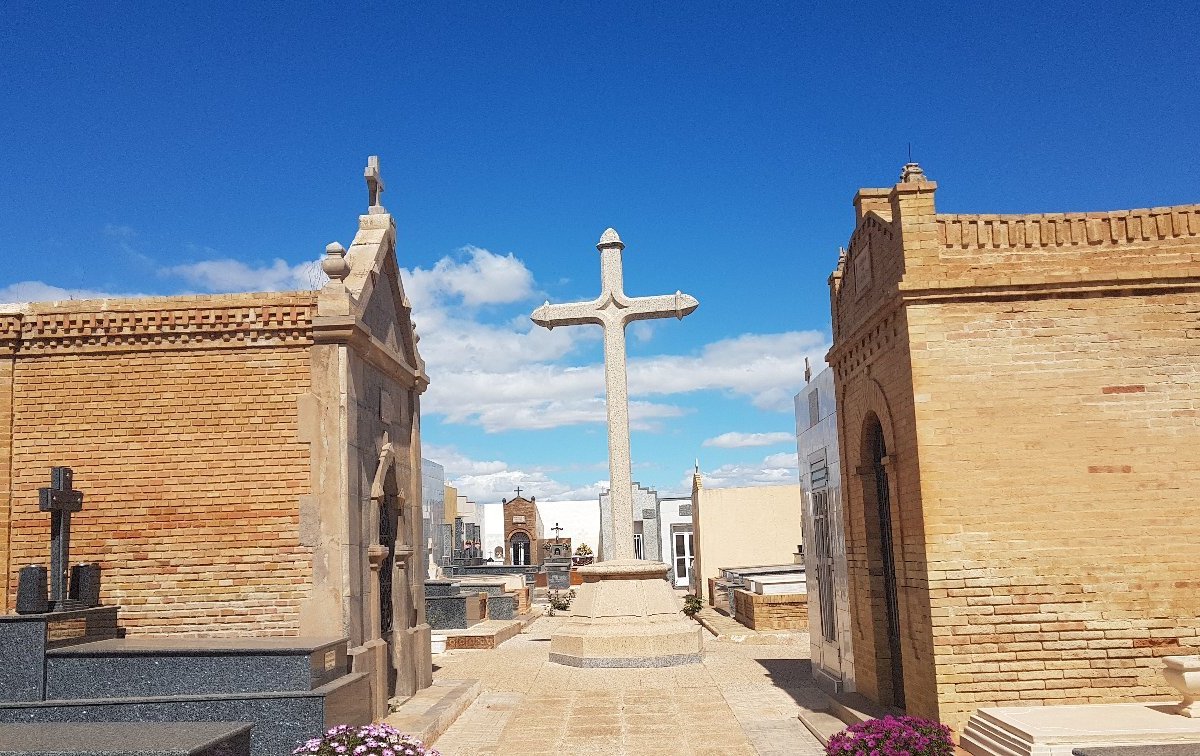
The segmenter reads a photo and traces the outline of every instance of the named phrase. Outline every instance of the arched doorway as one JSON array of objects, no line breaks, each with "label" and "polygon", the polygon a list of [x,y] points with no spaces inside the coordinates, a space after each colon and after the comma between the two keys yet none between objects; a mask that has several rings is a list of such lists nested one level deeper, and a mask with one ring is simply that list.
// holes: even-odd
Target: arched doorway
[{"label": "arched doorway", "polygon": [[868,479],[863,481],[864,511],[867,528],[867,552],[871,585],[871,601],[875,643],[876,675],[880,702],[901,709],[905,709],[905,699],[899,604],[899,588],[896,568],[889,457],[884,429],[878,417],[871,413],[864,423],[862,458]]},{"label": "arched doorway", "polygon": [[510,548],[511,564],[515,565],[526,566],[531,565],[531,541],[527,534],[518,531],[511,536],[510,543]]}]

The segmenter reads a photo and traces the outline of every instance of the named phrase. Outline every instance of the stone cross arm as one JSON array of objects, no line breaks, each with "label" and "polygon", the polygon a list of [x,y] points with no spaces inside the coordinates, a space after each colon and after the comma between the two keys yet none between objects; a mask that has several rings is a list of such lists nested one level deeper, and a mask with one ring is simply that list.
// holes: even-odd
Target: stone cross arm
[{"label": "stone cross arm", "polygon": [[610,319],[622,324],[634,321],[661,318],[674,316],[680,319],[697,309],[699,302],[693,297],[678,291],[673,295],[663,295],[643,297],[628,297],[621,294],[605,293],[590,302],[559,304],[545,303],[534,311],[531,318],[537,325],[551,329],[557,326],[590,324],[603,325]]}]

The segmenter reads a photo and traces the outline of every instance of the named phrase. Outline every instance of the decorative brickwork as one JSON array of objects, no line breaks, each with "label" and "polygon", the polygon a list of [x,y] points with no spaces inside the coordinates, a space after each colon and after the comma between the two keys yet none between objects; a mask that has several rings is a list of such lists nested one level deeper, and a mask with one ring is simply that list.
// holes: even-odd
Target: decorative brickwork
[{"label": "decorative brickwork", "polygon": [[[890,520],[904,703],[910,713],[937,717],[957,728],[977,706],[1169,698],[1157,658],[1200,648],[1200,567],[1182,545],[1200,540],[1200,495],[1194,485],[1200,447],[1200,205],[1105,213],[998,216],[936,215],[933,182],[917,181],[858,193],[859,224],[830,282],[835,338],[829,357],[836,379],[857,685],[865,696],[893,700],[884,545]],[[881,463],[870,434],[877,431],[884,450]]]}]

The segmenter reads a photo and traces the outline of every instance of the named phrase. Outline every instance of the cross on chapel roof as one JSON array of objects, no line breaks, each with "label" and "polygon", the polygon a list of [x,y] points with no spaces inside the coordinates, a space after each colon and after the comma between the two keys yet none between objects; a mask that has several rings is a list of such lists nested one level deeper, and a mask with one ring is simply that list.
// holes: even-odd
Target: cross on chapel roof
[{"label": "cross on chapel roof", "polygon": [[369,156],[367,165],[364,171],[364,175],[368,188],[369,201],[368,214],[386,213],[386,209],[381,204],[381,195],[385,189],[385,185],[381,177],[379,161],[379,156]]}]

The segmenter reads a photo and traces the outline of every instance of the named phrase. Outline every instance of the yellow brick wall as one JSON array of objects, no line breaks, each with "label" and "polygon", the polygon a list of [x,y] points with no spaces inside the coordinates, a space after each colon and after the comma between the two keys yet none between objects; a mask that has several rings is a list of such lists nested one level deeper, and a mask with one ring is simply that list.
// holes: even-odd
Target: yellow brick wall
[{"label": "yellow brick wall", "polygon": [[734,617],[742,624],[754,630],[808,630],[808,613],[807,594],[760,595],[741,589],[735,589],[734,594]]},{"label": "yellow brick wall", "polygon": [[17,359],[13,382],[11,555],[6,561],[10,580],[5,599],[6,610],[14,606],[17,570],[27,563],[48,563],[49,515],[37,511],[37,488],[48,485],[51,465],[72,466],[77,487],[84,492],[84,510],[72,517],[72,562],[98,561],[103,567],[103,601],[120,604],[122,621],[132,634],[164,633],[245,634],[292,634],[298,630],[298,609],[310,582],[311,550],[300,546],[297,498],[309,491],[308,445],[297,442],[297,398],[309,388],[309,356],[305,346],[259,347],[28,356]]},{"label": "yellow brick wall", "polygon": [[916,414],[935,626],[939,694],[946,720],[957,727],[980,704],[1077,703],[1172,697],[1161,676],[1160,656],[1196,652],[1200,642],[1200,568],[1192,547],[1200,540],[1200,493],[1195,486],[1200,459],[1200,296],[1188,293],[1131,296],[1113,295],[1000,303],[963,302],[909,308]]}]

